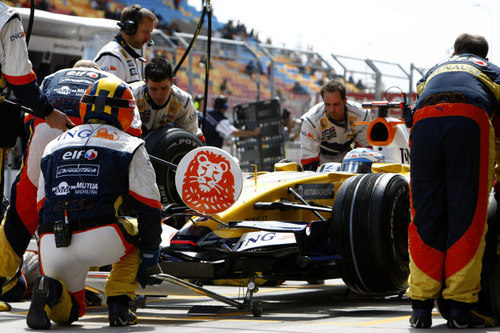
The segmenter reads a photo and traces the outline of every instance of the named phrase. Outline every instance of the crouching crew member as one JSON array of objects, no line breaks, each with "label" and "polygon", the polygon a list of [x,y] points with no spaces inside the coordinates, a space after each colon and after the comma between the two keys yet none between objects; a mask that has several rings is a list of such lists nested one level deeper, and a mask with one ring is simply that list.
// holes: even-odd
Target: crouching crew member
[{"label": "crouching crew member", "polygon": [[[41,163],[41,171],[38,194],[38,205],[40,209],[40,260],[43,274],[36,283],[27,319],[28,326],[35,329],[48,329],[51,325],[50,320],[63,325],[69,325],[85,313],[84,288],[86,277],[90,266],[101,266],[113,263],[110,280],[105,287],[111,327],[136,324],[136,315],[129,310],[129,301],[134,298],[138,280],[143,286],[149,282],[147,269],[158,264],[161,235],[160,214],[161,208],[159,192],[156,183],[155,174],[142,140],[125,133],[133,119],[135,103],[132,92],[120,79],[104,78],[95,82],[81,99],[80,112],[84,124],[76,127],[61,135],[47,145]],[[117,217],[117,210],[125,194],[130,195],[130,203],[138,214],[137,222]]]},{"label": "crouching crew member", "polygon": [[[74,125],[67,116],[58,110],[54,109],[40,89],[37,83],[35,74],[32,69],[32,65],[29,59],[25,36],[20,18],[10,7],[0,2],[0,109],[2,116],[2,122],[0,122],[0,201],[3,200],[3,193],[4,183],[3,178],[4,158],[4,148],[9,148],[14,146],[18,135],[17,124],[21,116],[19,108],[14,108],[4,101],[1,94],[3,89],[8,86],[25,105],[31,108],[36,116],[44,119],[50,127],[65,130],[67,125]],[[0,255],[0,288],[4,285],[6,278],[14,275],[18,265],[16,265],[13,273],[10,269],[9,258]],[[0,231],[0,247],[9,246],[4,239],[5,227],[3,222]],[[0,302],[0,311],[10,310],[8,303]]]},{"label": "crouching crew member", "polygon": [[[36,198],[40,172],[40,161],[44,150],[47,144],[63,132],[59,129],[50,127],[44,119],[27,115],[24,119],[30,134],[28,147],[21,170],[17,176],[12,187],[10,204],[4,219],[3,227],[0,231],[0,258],[2,276],[9,278],[14,276],[32,236],[38,227],[39,218],[36,206],[37,202]],[[62,69],[46,77],[42,83],[42,91],[52,105],[62,111],[76,124],[81,125],[79,108],[80,100],[88,87],[98,80],[104,77],[112,77],[118,79],[112,74],[99,70],[97,64],[88,60],[81,60],[76,62],[73,68]],[[141,124],[139,115],[137,110],[135,110],[133,123],[126,132],[140,137],[141,131]]]}]

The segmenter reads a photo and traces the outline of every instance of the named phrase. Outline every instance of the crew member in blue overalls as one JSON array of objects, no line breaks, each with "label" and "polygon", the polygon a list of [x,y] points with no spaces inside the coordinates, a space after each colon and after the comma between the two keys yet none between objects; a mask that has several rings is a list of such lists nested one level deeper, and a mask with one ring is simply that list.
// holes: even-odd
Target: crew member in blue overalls
[{"label": "crew member in blue overalls", "polygon": [[426,328],[431,326],[434,300],[441,295],[450,307],[447,324],[450,328],[484,327],[496,325],[494,319],[477,311],[476,305],[481,287],[480,282],[485,241],[488,201],[494,175],[495,137],[490,118],[498,112],[500,96],[500,68],[487,60],[488,44],[484,37],[462,33],[455,41],[453,55],[429,70],[418,83],[417,92],[419,96],[415,106],[414,123],[410,136],[411,152],[411,194],[412,220],[409,229],[410,274],[407,294],[411,298],[413,311],[410,320],[411,327]]}]

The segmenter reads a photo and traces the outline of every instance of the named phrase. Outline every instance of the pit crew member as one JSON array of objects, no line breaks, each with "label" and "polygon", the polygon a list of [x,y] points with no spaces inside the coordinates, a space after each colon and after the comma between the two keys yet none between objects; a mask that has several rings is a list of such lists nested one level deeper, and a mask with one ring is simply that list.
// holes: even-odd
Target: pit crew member
[{"label": "pit crew member", "polygon": [[115,75],[124,81],[128,83],[136,82],[141,80],[141,74],[139,70],[137,61],[144,63],[146,61],[142,56],[142,49],[145,44],[151,41],[151,34],[158,21],[157,17],[149,10],[138,5],[134,5],[129,7],[125,7],[122,12],[119,24],[120,30],[113,39],[100,50],[98,52],[94,60],[98,64],[102,70],[107,71]]},{"label": "pit crew member", "polygon": [[[80,113],[84,124],[76,127],[61,135],[47,145],[41,163],[41,172],[37,199],[40,209],[39,242],[41,266],[44,274],[36,282],[27,320],[28,327],[35,329],[49,329],[52,320],[60,325],[69,325],[85,313],[84,288],[86,276],[91,266],[101,266],[113,263],[111,274],[116,276],[112,284],[109,280],[105,287],[111,327],[136,324],[137,316],[129,310],[129,301],[134,298],[138,280],[143,286],[148,283],[147,268],[157,265],[161,238],[160,198],[154,171],[144,146],[144,141],[125,133],[132,121],[134,113],[133,93],[124,82],[115,78],[103,78],[93,84],[82,98],[80,106]],[[122,196],[130,194],[131,204],[138,214],[137,224],[127,219],[117,217],[117,209]]]},{"label": "pit crew member", "polygon": [[345,86],[340,82],[332,80],[322,86],[321,91],[323,102],[314,106],[301,117],[302,123],[300,135],[301,157],[301,162],[304,170],[315,170],[321,164],[328,162],[341,162],[346,153],[351,149],[351,144],[355,143],[357,146],[368,147],[370,146],[367,140],[367,133],[368,125],[358,125],[354,123],[357,121],[372,121],[371,113],[367,110],[363,110],[359,104],[347,100]]},{"label": "pit crew member", "polygon": [[[213,109],[206,112],[206,115],[204,133],[207,141],[207,145],[222,148],[224,140],[230,136],[245,137],[258,136],[261,132],[261,127],[258,126],[251,130],[238,129],[231,124],[224,114],[228,107],[228,101],[226,97],[221,95],[214,100]],[[203,121],[203,115],[200,114],[200,121]]]},{"label": "pit crew member", "polygon": [[[11,8],[3,3],[0,3],[0,108],[2,112],[2,121],[0,127],[0,199],[3,199],[3,188],[4,148],[8,148],[13,146],[17,137],[17,125],[13,123],[20,118],[19,111],[11,109],[1,96],[2,91],[6,86],[10,87],[16,96],[21,99],[26,106],[30,107],[37,116],[45,120],[50,127],[65,130],[67,125],[74,125],[66,115],[53,107],[41,91],[37,83],[28,54],[25,36],[20,18]],[[4,284],[5,278],[9,272],[5,270],[6,264],[6,259],[0,255],[0,286]],[[10,310],[10,306],[0,301],[0,311]],[[8,246],[4,238],[0,237],[0,247]],[[2,224],[0,233],[4,233],[5,224]]]},{"label": "pit crew member", "polygon": [[132,84],[132,86],[143,126],[143,132],[146,133],[152,130],[168,126],[174,126],[185,130],[196,136],[203,142],[205,139],[201,130],[198,126],[198,119],[195,106],[190,95],[173,84],[174,79],[172,66],[170,62],[164,58],[160,57],[155,57],[150,60],[145,67],[145,81]]},{"label": "pit crew member", "polygon": [[407,295],[411,298],[413,311],[410,320],[411,326],[426,328],[431,327],[431,312],[434,300],[440,295],[449,303],[450,311],[447,320],[447,326],[454,328],[495,326],[494,319],[478,312],[474,308],[480,289],[480,279],[485,240],[488,199],[493,179],[494,153],[494,135],[490,118],[498,110],[500,94],[500,68],[487,61],[488,43],[484,37],[462,33],[455,41],[453,55],[429,70],[418,83],[417,92],[419,96],[415,106],[414,123],[410,137],[412,221],[409,228],[410,272]]},{"label": "pit crew member", "polygon": [[[0,231],[0,252],[2,275],[9,278],[14,276],[32,236],[37,229],[39,217],[36,207],[36,196],[40,172],[40,162],[43,151],[47,144],[63,132],[58,129],[50,128],[44,120],[28,115],[25,120],[30,134],[29,143],[22,167],[15,180],[12,188],[10,204],[4,219],[3,227]],[[41,85],[43,93],[47,96],[48,101],[61,110],[76,124],[81,124],[79,113],[79,102],[86,89],[99,79],[106,77],[112,77],[118,80],[113,74],[99,70],[97,64],[88,60],[79,60],[73,68],[63,69],[45,78]],[[139,137],[141,133],[141,124],[139,114],[135,109],[133,125],[126,131]]]}]

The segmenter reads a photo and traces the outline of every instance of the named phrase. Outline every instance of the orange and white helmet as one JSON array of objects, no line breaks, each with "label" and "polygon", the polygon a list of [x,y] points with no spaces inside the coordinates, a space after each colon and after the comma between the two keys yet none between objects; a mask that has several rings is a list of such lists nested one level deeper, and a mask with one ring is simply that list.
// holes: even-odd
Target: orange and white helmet
[{"label": "orange and white helmet", "polygon": [[80,104],[80,116],[83,123],[88,123],[90,119],[96,119],[101,120],[126,132],[131,124],[134,117],[135,102],[132,91],[126,83],[119,79],[110,77],[98,80],[91,85],[81,99]]}]

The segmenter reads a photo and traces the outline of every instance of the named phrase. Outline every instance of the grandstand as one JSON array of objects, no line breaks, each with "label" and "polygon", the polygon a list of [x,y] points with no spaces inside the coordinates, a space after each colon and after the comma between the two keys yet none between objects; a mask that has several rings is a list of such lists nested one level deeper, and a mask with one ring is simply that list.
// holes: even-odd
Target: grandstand
[{"label": "grandstand", "polygon": [[[371,84],[374,74],[367,74],[366,85],[358,85],[346,79],[348,71],[345,67],[343,75],[337,75],[337,69],[319,54],[311,51],[288,49],[260,43],[252,36],[246,36],[244,40],[239,35],[237,40],[213,38],[210,73],[208,106],[210,107],[214,98],[221,93],[228,94],[230,105],[239,104],[251,101],[279,97],[283,106],[290,110],[295,117],[299,117],[313,104],[320,101],[319,92],[321,85],[329,79],[336,78],[344,80],[350,96],[359,100],[374,99],[375,90]],[[179,1],[177,9],[175,0],[98,0],[94,1],[82,0],[36,0],[37,8],[42,8],[53,13],[91,18],[116,18],[118,13],[126,6],[138,3],[154,12],[160,20],[159,29],[155,36],[155,46],[146,50],[145,57],[151,57],[155,55],[165,56],[175,64],[182,56],[190,40],[201,15],[199,11],[184,0]],[[78,57],[93,57],[98,47],[108,41],[113,32],[114,23],[110,22],[103,33],[93,32],[92,37],[79,32],[81,36],[67,36],[67,49],[71,42],[84,50],[70,53],[66,50],[61,51],[64,55],[54,56],[54,49],[36,50],[30,45],[30,55],[40,77],[58,68],[67,66]],[[176,77],[176,84],[193,95],[204,93],[207,40],[205,19],[205,25],[191,53]],[[60,38],[58,44],[64,44],[63,37],[51,35],[40,31],[38,25],[34,30],[35,39],[46,37]],[[14,7],[29,7],[30,0],[3,1]],[[213,17],[212,28],[214,32],[221,31],[225,28],[226,24]],[[34,47],[43,48],[44,43],[39,40]],[[174,32],[174,26],[183,32]],[[350,73],[356,72],[350,68]],[[68,17],[67,22],[73,21]]]}]

